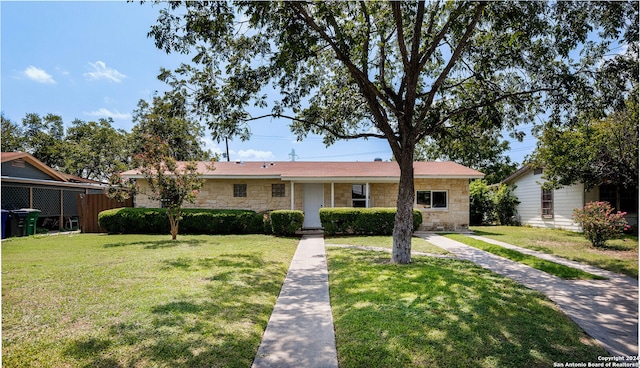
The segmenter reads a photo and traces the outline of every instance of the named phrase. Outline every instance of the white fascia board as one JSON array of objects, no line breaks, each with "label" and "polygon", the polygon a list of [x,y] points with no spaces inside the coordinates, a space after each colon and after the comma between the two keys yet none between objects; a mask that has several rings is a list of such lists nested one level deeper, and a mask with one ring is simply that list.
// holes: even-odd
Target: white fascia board
[{"label": "white fascia board", "polygon": [[414,176],[414,179],[480,179],[484,177],[484,175],[462,175],[458,176],[454,175],[421,175],[419,176]]},{"label": "white fascia board", "polygon": [[281,175],[203,175],[202,178],[205,179],[209,179],[213,180],[218,179],[227,179],[240,180],[263,179],[281,179]]},{"label": "white fascia board", "polygon": [[[306,176],[302,177],[271,175],[203,175],[202,178],[211,180],[220,179],[246,180],[257,179],[280,179],[284,181],[324,183],[328,183],[332,182],[339,183],[364,182],[379,183],[395,183],[399,182],[399,177],[310,177]],[[477,175],[473,176],[465,175],[461,176],[449,175],[421,175],[419,176],[414,176],[414,179],[476,179],[483,178],[483,175]],[[132,175],[126,175],[125,178],[138,179],[143,179],[145,176],[138,174],[134,174]]]},{"label": "white fascia board", "polygon": [[374,183],[395,183],[399,182],[399,177],[283,177],[282,180],[285,181],[291,181],[299,183],[303,182],[312,183],[363,183],[367,182]]},{"label": "white fascia board", "polygon": [[0,179],[2,182],[9,183],[33,184],[42,185],[54,186],[61,187],[68,187],[90,189],[103,189],[108,187],[108,183],[100,184],[69,182],[64,182],[49,180],[40,179],[22,178],[2,176]]}]

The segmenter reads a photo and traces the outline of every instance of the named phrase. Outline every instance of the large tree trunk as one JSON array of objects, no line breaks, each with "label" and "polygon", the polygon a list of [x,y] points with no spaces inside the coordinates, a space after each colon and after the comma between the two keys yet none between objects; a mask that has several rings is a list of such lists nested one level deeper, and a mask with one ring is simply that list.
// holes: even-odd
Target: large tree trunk
[{"label": "large tree trunk", "polygon": [[399,189],[397,201],[397,210],[393,234],[392,262],[400,264],[407,264],[411,263],[411,243],[413,231],[413,213],[414,191],[414,179],[413,156],[412,151],[409,157],[398,158],[398,163],[400,167],[400,176]]}]

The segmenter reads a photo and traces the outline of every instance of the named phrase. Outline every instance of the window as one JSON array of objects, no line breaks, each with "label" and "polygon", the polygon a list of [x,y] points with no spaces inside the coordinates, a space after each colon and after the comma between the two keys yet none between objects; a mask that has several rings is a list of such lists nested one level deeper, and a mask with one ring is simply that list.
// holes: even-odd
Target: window
[{"label": "window", "polygon": [[599,200],[608,202],[615,210],[630,213],[637,213],[638,209],[638,191],[622,188],[619,189],[620,193],[620,208],[617,208],[617,197],[616,195],[617,189],[615,185],[601,185],[599,188]]},{"label": "window", "polygon": [[272,197],[285,197],[285,184],[272,184]]},{"label": "window", "polygon": [[541,198],[542,218],[553,218],[554,216],[553,203],[553,190],[543,189],[542,190]]},{"label": "window", "polygon": [[533,172],[534,175],[541,175],[543,173],[543,169],[541,168],[535,168]]},{"label": "window", "polygon": [[233,196],[236,197],[247,197],[247,184],[234,184],[233,191]]},{"label": "window", "polygon": [[367,207],[367,199],[368,195],[367,190],[367,184],[352,184],[352,206],[355,207],[363,208]]},{"label": "window", "polygon": [[416,196],[417,200],[417,204],[423,206],[424,208],[443,209],[448,209],[447,191],[433,191],[417,191]]}]

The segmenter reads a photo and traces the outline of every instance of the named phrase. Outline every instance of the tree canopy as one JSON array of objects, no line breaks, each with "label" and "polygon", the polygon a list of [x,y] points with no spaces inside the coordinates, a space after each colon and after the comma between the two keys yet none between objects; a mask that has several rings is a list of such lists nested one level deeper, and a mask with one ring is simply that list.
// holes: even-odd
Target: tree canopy
[{"label": "tree canopy", "polygon": [[[555,127],[551,126],[546,127],[539,138],[538,145],[534,158],[536,165],[544,167],[544,175],[550,186],[555,187],[570,185],[581,182],[588,188],[605,184],[609,184],[623,188],[637,190],[638,186],[639,161],[638,150],[639,132],[638,97],[637,92],[630,95],[623,110],[613,112],[604,118],[598,119],[583,118],[570,126]],[[615,207],[620,208],[620,203],[613,203]]]},{"label": "tree canopy", "polygon": [[[246,140],[251,134],[246,122],[266,116],[288,118],[293,132],[303,139],[309,132],[322,134],[327,145],[339,139],[380,138],[388,141],[401,172],[392,260],[399,263],[410,263],[411,213],[414,200],[413,171],[414,150],[417,143],[428,137],[437,139],[471,124],[480,131],[513,130],[549,106],[554,117],[566,114],[575,94],[584,93],[591,81],[589,72],[606,51],[610,41],[628,35],[637,23],[637,2],[446,2],[442,1],[392,2],[194,2],[166,3],[149,34],[159,48],[167,52],[193,53],[192,62],[173,71],[162,70],[160,77],[183,96],[188,112],[208,124],[217,140],[237,135]],[[261,108],[264,113],[252,115],[248,109]],[[590,41],[594,33],[600,41]]]},{"label": "tree canopy", "polygon": [[141,99],[134,114],[134,126],[131,133],[114,127],[114,122],[111,118],[94,121],[73,120],[67,130],[60,115],[48,114],[43,117],[34,113],[28,113],[22,120],[22,124],[16,124],[2,114],[2,152],[22,151],[28,152],[47,165],[62,172],[97,181],[107,181],[113,173],[128,169],[135,165],[133,157],[144,152],[144,143],[152,136],[166,143],[171,157],[175,160],[181,161],[200,160],[207,161],[212,158],[211,152],[204,149],[202,139],[204,133],[199,123],[183,119],[167,96],[153,98],[151,104]]},{"label": "tree canopy", "polygon": [[510,147],[509,142],[503,139],[501,132],[497,131],[483,131],[472,125],[462,126],[462,131],[435,137],[428,137],[416,145],[416,160],[434,161],[439,160],[456,162],[484,173],[484,180],[490,184],[498,183],[516,170],[517,166],[506,154]]},{"label": "tree canopy", "polygon": [[64,172],[85,178],[100,181],[106,181],[112,172],[126,169],[130,160],[128,141],[129,134],[123,130],[113,128],[113,120],[109,118],[86,122],[78,119],[74,120],[66,132],[64,141],[67,148],[63,153],[63,160],[64,164],[62,168]]},{"label": "tree canopy", "polygon": [[[149,136],[156,136],[167,143],[170,155],[174,159],[180,161],[187,161],[196,160],[207,161],[212,158],[211,152],[203,149],[202,138],[204,134],[204,129],[198,122],[188,119],[184,104],[181,100],[181,95],[168,93],[162,96],[155,96],[150,103],[144,100],[139,101],[138,106],[133,115],[134,126],[131,133],[131,147],[133,156],[144,151],[143,146]],[[177,96],[178,100],[174,100]]]}]

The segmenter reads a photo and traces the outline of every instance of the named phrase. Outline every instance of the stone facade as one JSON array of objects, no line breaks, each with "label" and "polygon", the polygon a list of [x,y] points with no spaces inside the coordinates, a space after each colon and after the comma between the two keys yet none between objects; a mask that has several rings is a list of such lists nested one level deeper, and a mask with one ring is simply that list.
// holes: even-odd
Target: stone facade
[{"label": "stone facade", "polygon": [[[291,182],[276,179],[212,179],[206,180],[198,195],[194,204],[185,204],[184,208],[245,209],[253,210],[257,212],[280,209],[291,209]],[[423,215],[423,223],[420,230],[457,230],[468,227],[469,219],[469,179],[415,179],[415,191],[432,190],[447,191],[447,208],[439,209],[425,208],[414,201],[414,207],[421,210]],[[370,207],[396,207],[398,183],[370,183]],[[352,207],[351,199],[352,183],[334,183],[333,198],[334,207]],[[303,211],[303,191],[304,185],[300,183],[294,183],[294,209]],[[159,201],[151,201],[147,196],[140,194],[135,197],[135,206],[151,208],[160,206]],[[324,207],[331,208],[331,183],[324,183]],[[234,197],[234,184],[246,184],[246,197]],[[284,185],[284,197],[274,196],[274,185]],[[146,182],[142,179],[138,179],[139,185],[144,190]]]}]

